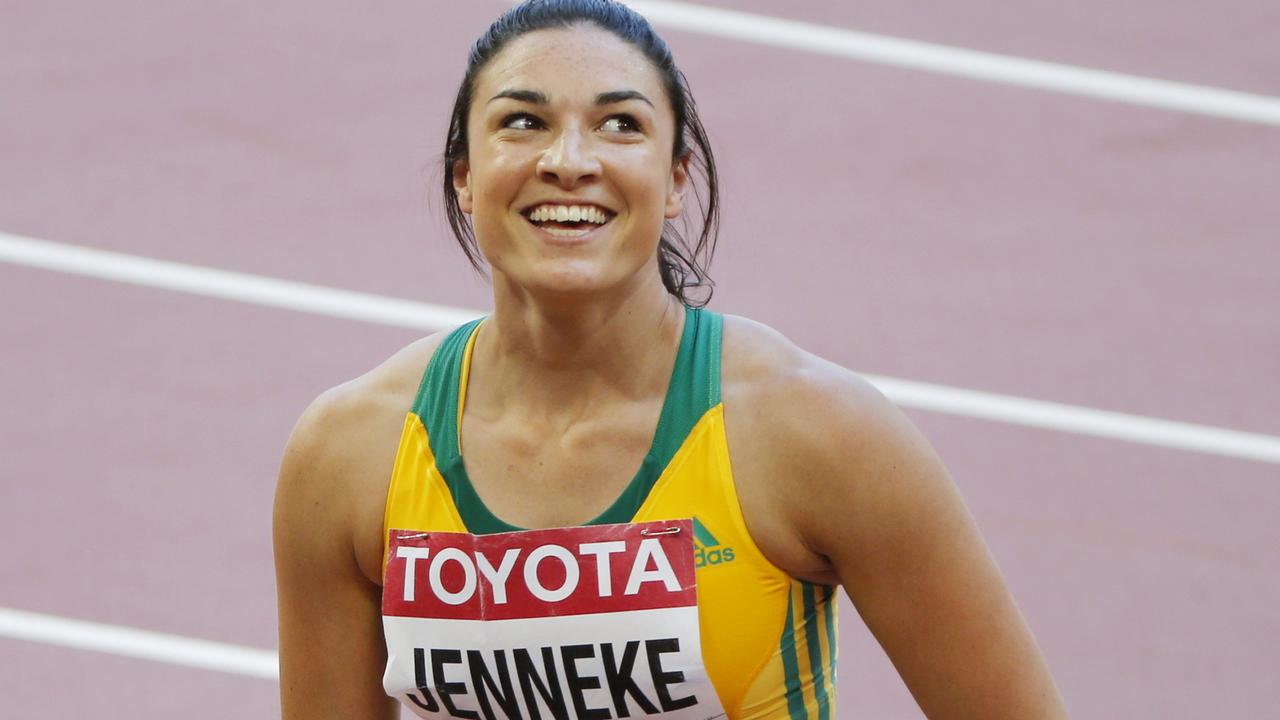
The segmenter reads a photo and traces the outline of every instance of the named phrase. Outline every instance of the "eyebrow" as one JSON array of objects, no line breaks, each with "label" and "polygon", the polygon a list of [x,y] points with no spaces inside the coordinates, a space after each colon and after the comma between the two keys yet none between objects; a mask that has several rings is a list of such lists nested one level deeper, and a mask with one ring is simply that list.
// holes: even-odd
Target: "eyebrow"
[{"label": "eyebrow", "polygon": [[624,90],[602,93],[596,96],[596,105],[601,106],[619,103],[630,100],[640,100],[653,107],[653,103],[646,96],[639,92],[634,90]]},{"label": "eyebrow", "polygon": [[[549,105],[550,101],[547,95],[538,91],[531,90],[509,89],[497,93],[489,102],[504,98],[537,105]],[[596,106],[602,106],[624,102],[630,100],[640,100],[653,107],[653,103],[643,94],[634,90],[621,90],[601,93],[596,96],[595,102]]]},{"label": "eyebrow", "polygon": [[501,91],[488,101],[490,103],[499,99],[506,98],[537,105],[546,105],[550,102],[548,97],[539,91],[510,89]]}]

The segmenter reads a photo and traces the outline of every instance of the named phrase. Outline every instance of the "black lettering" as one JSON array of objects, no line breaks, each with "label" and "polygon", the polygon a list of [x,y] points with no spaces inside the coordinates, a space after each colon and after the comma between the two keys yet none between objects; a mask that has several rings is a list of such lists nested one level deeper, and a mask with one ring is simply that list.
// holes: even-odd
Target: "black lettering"
[{"label": "black lettering", "polygon": [[433,677],[440,700],[451,717],[467,720],[479,720],[479,715],[476,711],[460,709],[455,706],[450,696],[454,695],[465,694],[467,690],[466,684],[461,682],[447,682],[444,677],[444,664],[462,664],[462,654],[460,650],[456,649],[443,650],[439,649],[432,649],[431,654]]},{"label": "black lettering", "polygon": [[438,712],[439,707],[427,683],[426,672],[425,651],[421,648],[414,648],[415,685],[425,700],[420,700],[411,693],[405,696],[416,705],[429,712]]},{"label": "black lettering", "polygon": [[624,648],[620,666],[616,663],[612,643],[603,643],[601,647],[606,681],[613,699],[616,715],[620,718],[630,717],[630,710],[625,696],[628,692],[646,714],[658,714],[658,710],[639,688],[632,675],[637,652],[640,645],[639,641],[628,641]]},{"label": "black lettering", "polygon": [[492,692],[497,703],[504,712],[506,717],[515,720],[522,720],[517,700],[513,690],[504,650],[494,650],[500,688],[496,686],[480,651],[468,649],[467,657],[473,685],[480,704],[481,710],[487,720],[493,720],[497,718],[489,701],[489,693]]},{"label": "black lettering", "polygon": [[555,720],[568,720],[568,714],[560,684],[557,678],[555,656],[552,647],[542,647],[541,652],[546,675],[545,683],[534,664],[528,650],[521,648],[513,650],[517,676],[525,702],[532,720],[542,720],[540,711],[533,695],[533,685],[536,685],[543,702],[550,710]]},{"label": "black lettering", "polygon": [[595,676],[579,677],[576,665],[577,660],[595,657],[595,646],[584,644],[561,646],[561,654],[565,676],[572,698],[577,717],[583,720],[609,720],[611,716],[609,710],[604,708],[587,708],[583,692],[587,689],[600,689],[600,679]]},{"label": "black lettering", "polygon": [[686,681],[682,671],[666,671],[662,668],[660,654],[679,652],[679,641],[676,637],[657,640],[647,640],[645,643],[649,667],[659,701],[664,712],[668,712],[692,706],[698,703],[696,696],[691,695],[683,698],[672,699],[668,686]]}]

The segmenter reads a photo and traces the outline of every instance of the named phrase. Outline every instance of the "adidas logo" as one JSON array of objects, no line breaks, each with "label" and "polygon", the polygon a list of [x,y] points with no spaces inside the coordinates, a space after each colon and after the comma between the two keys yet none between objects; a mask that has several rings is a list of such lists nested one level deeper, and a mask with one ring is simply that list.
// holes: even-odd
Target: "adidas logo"
[{"label": "adidas logo", "polygon": [[706,566],[713,566],[733,561],[735,557],[734,549],[730,547],[723,547],[711,532],[695,516],[692,520],[695,544],[695,568],[702,568]]}]

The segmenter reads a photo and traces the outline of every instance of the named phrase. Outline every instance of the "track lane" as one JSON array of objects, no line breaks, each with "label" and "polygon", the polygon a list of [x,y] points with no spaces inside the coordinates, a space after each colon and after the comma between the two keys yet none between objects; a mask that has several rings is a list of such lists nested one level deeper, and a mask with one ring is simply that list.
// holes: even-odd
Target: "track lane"
[{"label": "track lane", "polygon": [[0,417],[0,477],[7,487],[0,508],[0,546],[15,549],[0,554],[0,575],[23,580],[0,584],[0,605],[257,647],[275,646],[276,624],[270,526],[276,473],[287,434],[304,407],[325,388],[364,372],[416,336],[409,332],[73,278],[0,267],[0,306],[26,308],[0,317],[0,334],[11,340],[0,385],[7,409]]}]

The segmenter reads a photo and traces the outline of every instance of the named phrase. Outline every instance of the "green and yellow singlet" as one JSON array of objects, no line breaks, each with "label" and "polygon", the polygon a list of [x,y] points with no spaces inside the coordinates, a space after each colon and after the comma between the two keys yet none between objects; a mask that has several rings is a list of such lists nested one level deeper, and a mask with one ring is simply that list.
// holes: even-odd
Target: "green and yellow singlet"
[{"label": "green and yellow singlet", "polygon": [[[720,391],[722,317],[709,311],[689,308],[674,368],[651,448],[633,480],[606,511],[580,529],[584,538],[526,532],[495,517],[481,501],[466,474],[458,438],[478,320],[454,330],[433,355],[404,426],[387,498],[384,520],[384,579],[394,564],[395,583],[384,585],[384,628],[388,645],[387,692],[422,717],[686,717],[700,677],[715,692],[706,707],[735,720],[828,720],[835,717],[836,605],[834,588],[796,580],[769,562],[751,539],[740,509],[727,448]],[[541,622],[570,638],[587,621],[644,625],[646,618],[675,617],[683,599],[664,599],[667,589],[688,598],[692,640],[642,638],[574,644],[571,650],[556,647],[554,638],[529,636]],[[432,648],[433,629],[407,637],[404,623],[436,623],[414,627],[448,629],[448,636],[483,644]],[[494,533],[513,540],[493,551],[476,549]],[[432,599],[437,589],[439,611],[405,610]],[[429,547],[416,539],[435,535],[449,542]],[[692,658],[689,670],[673,670],[683,655]]]}]

